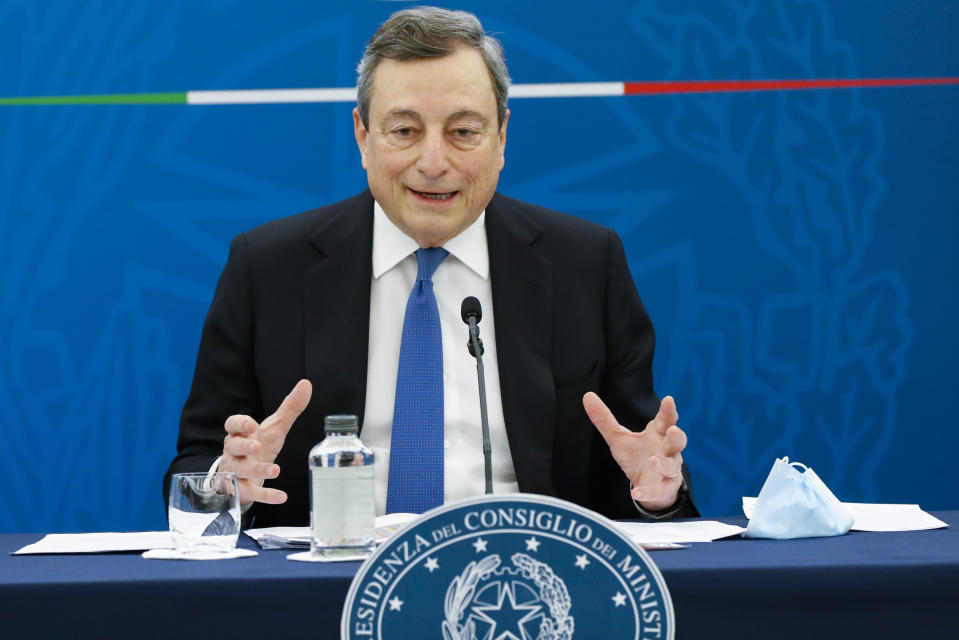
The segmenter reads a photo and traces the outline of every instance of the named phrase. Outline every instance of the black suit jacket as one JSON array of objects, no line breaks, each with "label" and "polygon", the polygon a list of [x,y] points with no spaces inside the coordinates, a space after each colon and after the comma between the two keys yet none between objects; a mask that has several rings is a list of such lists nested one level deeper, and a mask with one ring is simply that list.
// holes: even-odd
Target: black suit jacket
[{"label": "black suit jacket", "polygon": [[[622,424],[641,430],[659,409],[652,382],[654,331],[630,277],[620,239],[614,232],[583,220],[496,195],[485,209],[501,392],[508,439],[520,491],[564,498],[614,518],[638,517],[624,476],[582,408],[581,398],[588,389],[598,392]],[[273,412],[301,377],[313,383],[313,396],[306,411],[293,426],[278,460],[281,476],[267,484],[287,491],[290,499],[283,505],[254,504],[255,526],[307,524],[309,518],[307,453],[323,436],[323,416],[335,413],[356,413],[362,426],[365,407],[372,256],[373,197],[367,191],[351,199],[266,224],[235,238],[204,325],[191,392],[182,413],[177,452],[164,481],[164,496],[171,472],[207,470],[222,450],[225,418],[233,414],[248,414],[258,421]],[[697,515],[691,502],[679,515]]]}]

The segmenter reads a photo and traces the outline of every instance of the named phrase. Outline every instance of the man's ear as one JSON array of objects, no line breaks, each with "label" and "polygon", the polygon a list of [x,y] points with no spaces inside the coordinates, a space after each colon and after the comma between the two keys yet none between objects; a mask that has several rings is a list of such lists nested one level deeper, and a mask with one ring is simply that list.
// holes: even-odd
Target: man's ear
[{"label": "man's ear", "polygon": [[365,171],[367,168],[367,145],[369,137],[369,133],[363,123],[357,107],[353,109],[354,131],[356,140],[361,156],[361,164]]}]

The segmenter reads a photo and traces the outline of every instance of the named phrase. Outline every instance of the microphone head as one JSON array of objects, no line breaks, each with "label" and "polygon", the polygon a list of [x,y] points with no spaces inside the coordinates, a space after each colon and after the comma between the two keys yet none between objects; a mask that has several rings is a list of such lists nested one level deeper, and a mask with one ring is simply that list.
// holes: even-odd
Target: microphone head
[{"label": "microphone head", "polygon": [[470,296],[462,300],[461,311],[461,315],[463,322],[469,324],[469,318],[472,316],[477,323],[482,319],[482,312],[481,305],[476,297]]}]

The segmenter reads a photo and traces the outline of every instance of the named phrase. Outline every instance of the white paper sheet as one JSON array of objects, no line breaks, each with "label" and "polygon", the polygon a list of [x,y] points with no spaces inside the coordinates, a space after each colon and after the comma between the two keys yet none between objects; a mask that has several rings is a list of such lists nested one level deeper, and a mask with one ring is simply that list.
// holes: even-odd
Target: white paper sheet
[{"label": "white paper sheet", "polygon": [[254,557],[259,554],[255,550],[236,548],[229,552],[201,552],[187,553],[179,552],[173,549],[159,548],[144,552],[141,556],[145,559],[192,561],[214,561]]},{"label": "white paper sheet", "polygon": [[[254,539],[262,549],[297,549],[309,547],[310,543],[310,534],[309,527],[281,527],[256,528],[247,530],[244,532]],[[394,513],[375,518],[376,536],[377,545],[381,543],[406,524],[416,519],[418,514]]]},{"label": "white paper sheet", "polygon": [[262,528],[249,529],[244,532],[255,540],[262,549],[288,549],[310,547],[309,527],[298,527],[278,526]]},{"label": "white paper sheet", "polygon": [[[263,549],[301,549],[309,547],[309,527],[270,527],[269,528],[251,529],[246,531],[258,544]],[[376,527],[377,544],[381,544],[405,524],[416,518],[415,514],[391,514],[376,519]],[[645,550],[674,550],[687,548],[687,545],[675,543],[669,536],[659,536],[637,537],[637,541]],[[356,559],[339,557],[317,560],[310,560],[307,553],[298,553],[287,557],[292,560],[327,562],[348,561]],[[737,527],[735,533],[743,529]]]},{"label": "white paper sheet", "polygon": [[159,548],[173,548],[172,536],[169,531],[154,531],[152,532],[109,532],[74,534],[48,534],[37,542],[23,547],[13,555],[32,554],[96,553],[118,551],[141,551]]},{"label": "white paper sheet", "polygon": [[314,556],[311,551],[304,551],[287,555],[287,559],[293,561],[317,563],[352,562],[360,561],[359,562],[365,561],[369,556],[364,554],[337,556],[330,557],[324,556]]},{"label": "white paper sheet", "polygon": [[[842,502],[843,506],[847,508],[854,518],[852,530],[874,532],[913,531],[945,528],[949,525],[924,511],[916,504],[890,504],[852,503]],[[747,518],[751,518],[757,497],[742,497],[743,510]]]},{"label": "white paper sheet", "polygon": [[718,539],[740,534],[745,528],[716,521],[703,521],[679,522],[615,522],[616,526],[633,541],[642,545],[652,545],[666,543],[677,543],[710,542]]},{"label": "white paper sheet", "polygon": [[[616,523],[623,533],[648,550],[680,549],[685,548],[678,543],[707,542],[741,533],[745,528],[713,521],[698,521],[679,523],[670,522],[658,523]],[[309,547],[309,527],[270,527],[246,530],[246,533],[256,540],[262,549],[274,549],[281,548],[293,549]],[[402,526],[416,518],[416,514],[393,514],[376,518],[377,542],[381,543]]]}]

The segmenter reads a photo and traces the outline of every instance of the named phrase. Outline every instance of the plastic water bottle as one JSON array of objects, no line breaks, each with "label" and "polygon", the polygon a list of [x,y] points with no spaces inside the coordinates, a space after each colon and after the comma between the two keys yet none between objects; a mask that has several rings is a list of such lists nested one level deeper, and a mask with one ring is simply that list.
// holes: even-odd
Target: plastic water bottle
[{"label": "plastic water bottle", "polygon": [[358,437],[358,418],[353,415],[332,415],[325,418],[325,439],[311,449],[309,456],[311,499],[311,553],[316,556],[369,555],[373,551],[375,543],[374,470],[374,453]]}]

